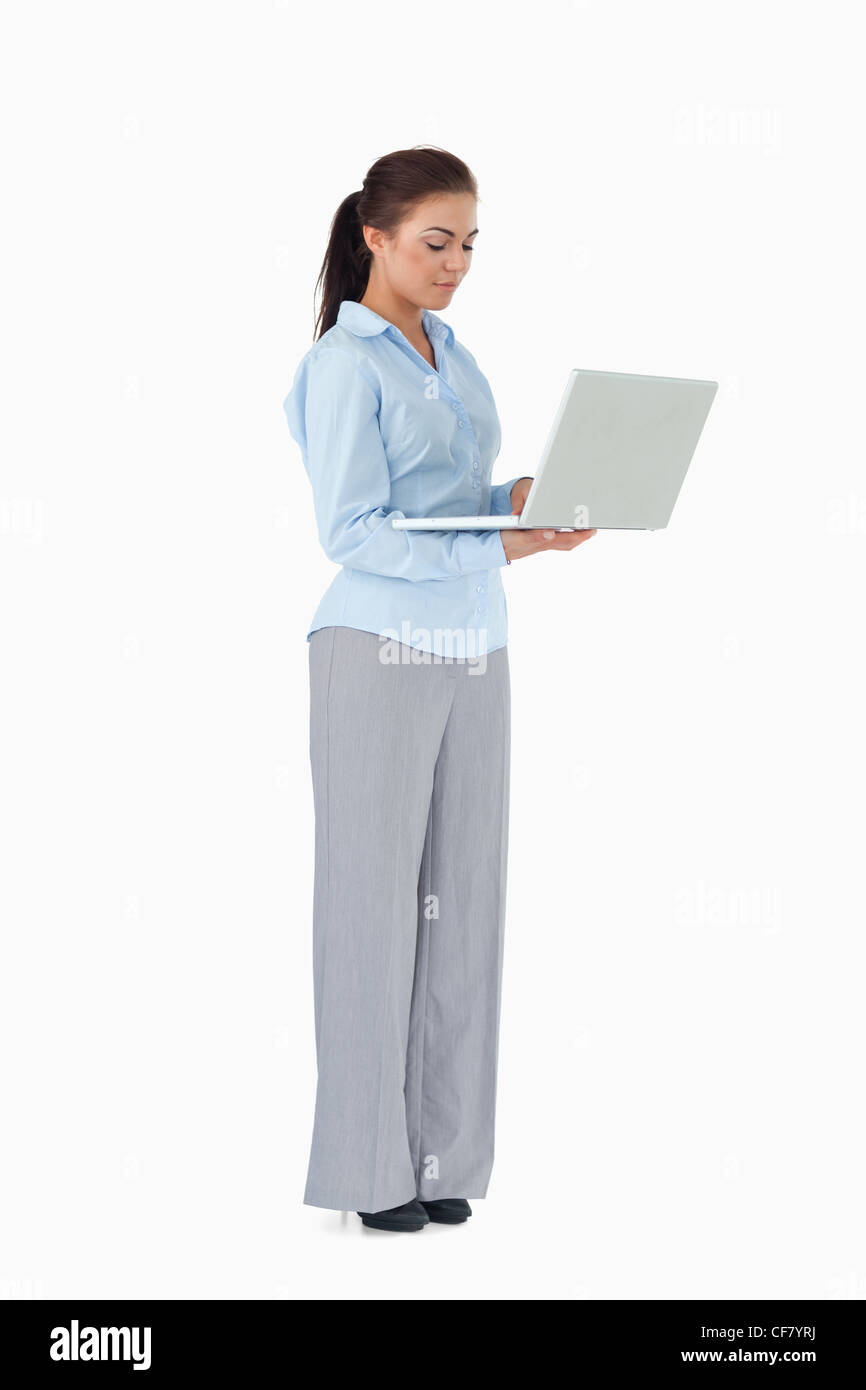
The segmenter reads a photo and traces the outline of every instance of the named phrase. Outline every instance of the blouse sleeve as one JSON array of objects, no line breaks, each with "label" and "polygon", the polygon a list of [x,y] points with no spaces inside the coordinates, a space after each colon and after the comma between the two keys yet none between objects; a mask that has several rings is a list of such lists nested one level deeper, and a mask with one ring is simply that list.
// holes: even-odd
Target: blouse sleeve
[{"label": "blouse sleeve", "polygon": [[512,511],[510,494],[515,483],[527,475],[519,475],[506,483],[493,486],[491,490],[491,505],[490,509],[491,515],[511,515]]},{"label": "blouse sleeve", "polygon": [[336,348],[306,356],[284,404],[291,432],[300,445],[305,469],[311,481],[319,539],[328,558],[348,568],[415,581],[453,578],[507,564],[499,529],[485,532],[417,532],[393,529],[392,519],[406,514],[390,507],[390,473],[378,419],[377,394],[349,353]]}]

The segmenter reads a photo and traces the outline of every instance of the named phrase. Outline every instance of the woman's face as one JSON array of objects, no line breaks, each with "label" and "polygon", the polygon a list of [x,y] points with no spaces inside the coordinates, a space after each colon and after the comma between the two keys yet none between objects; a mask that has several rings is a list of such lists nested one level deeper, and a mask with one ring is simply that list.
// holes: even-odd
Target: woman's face
[{"label": "woman's face", "polygon": [[437,196],[417,205],[390,239],[375,228],[364,226],[364,236],[374,256],[371,271],[392,293],[419,307],[436,309],[448,306],[456,290],[470,269],[476,232],[477,203],[472,194],[449,194]]}]

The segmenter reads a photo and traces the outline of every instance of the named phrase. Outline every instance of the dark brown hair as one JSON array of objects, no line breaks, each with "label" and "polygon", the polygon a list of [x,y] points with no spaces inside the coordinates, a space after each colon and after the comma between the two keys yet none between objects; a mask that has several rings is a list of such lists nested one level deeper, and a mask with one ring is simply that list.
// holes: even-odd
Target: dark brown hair
[{"label": "dark brown hair", "polygon": [[366,291],[372,257],[361,228],[366,224],[392,235],[417,204],[438,194],[465,193],[478,197],[476,180],[467,165],[456,156],[436,146],[420,145],[381,156],[368,170],[361,189],[347,196],[340,205],[332,221],[327,249],[315,289],[323,285],[322,302],[315,322],[314,341],[330,329],[336,321],[342,300],[360,301]]}]

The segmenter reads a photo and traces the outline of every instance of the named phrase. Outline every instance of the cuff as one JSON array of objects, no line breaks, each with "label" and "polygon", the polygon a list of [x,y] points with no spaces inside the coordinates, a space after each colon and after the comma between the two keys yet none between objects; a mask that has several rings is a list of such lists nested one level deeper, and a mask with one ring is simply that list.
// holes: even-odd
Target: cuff
[{"label": "cuff", "polygon": [[509,481],[492,487],[491,492],[490,515],[510,515],[512,511],[510,496],[511,490],[520,477],[529,475],[519,475]]},{"label": "cuff", "polygon": [[456,547],[462,574],[488,570],[507,565],[508,561],[502,544],[501,533],[497,528],[486,532],[457,532]]}]

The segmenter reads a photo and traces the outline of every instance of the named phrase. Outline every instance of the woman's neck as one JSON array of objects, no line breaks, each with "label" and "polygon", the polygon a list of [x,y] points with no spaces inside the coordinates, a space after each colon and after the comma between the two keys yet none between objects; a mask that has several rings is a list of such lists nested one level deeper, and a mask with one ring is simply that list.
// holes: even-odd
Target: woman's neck
[{"label": "woman's neck", "polygon": [[424,340],[425,336],[423,324],[423,308],[393,294],[371,291],[369,287],[359,302],[395,325],[409,341],[416,345]]}]

